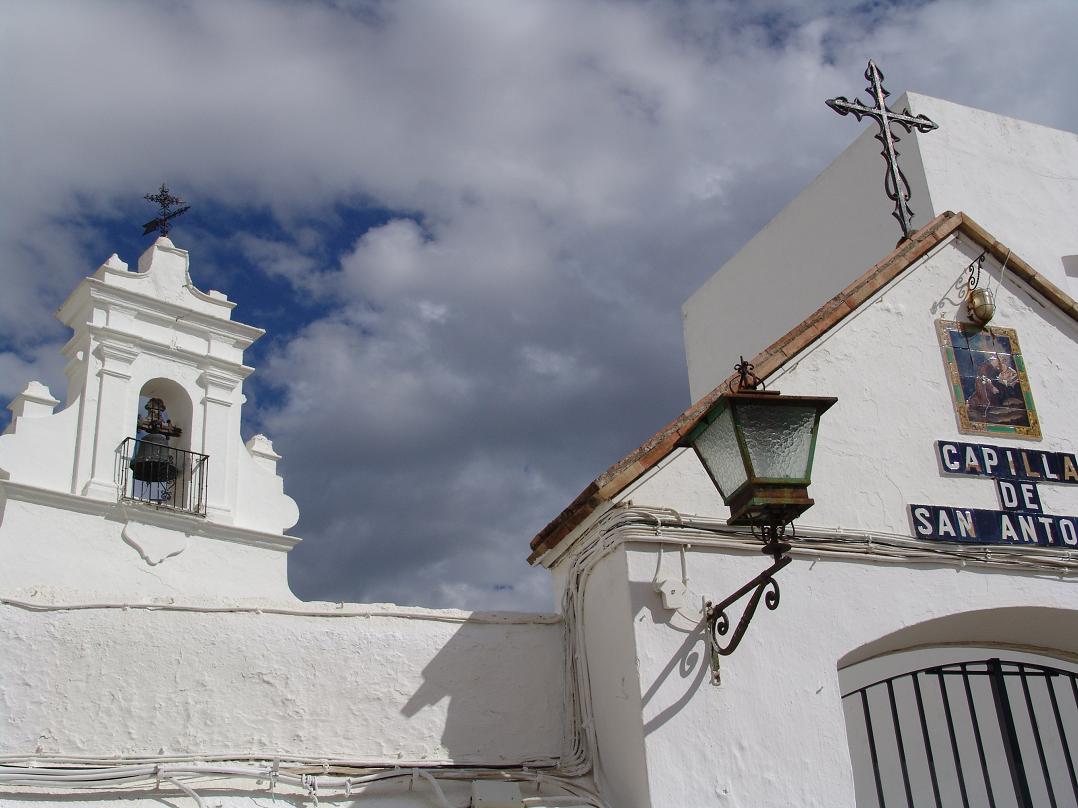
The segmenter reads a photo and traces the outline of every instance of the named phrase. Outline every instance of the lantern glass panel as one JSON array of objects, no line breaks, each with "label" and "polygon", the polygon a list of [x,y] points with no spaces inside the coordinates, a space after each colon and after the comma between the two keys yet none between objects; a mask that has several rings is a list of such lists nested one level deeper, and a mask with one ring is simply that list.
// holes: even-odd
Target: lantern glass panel
[{"label": "lantern glass panel", "polygon": [[812,443],[812,433],[818,410],[815,405],[799,405],[769,406],[763,403],[737,402],[738,418],[756,478],[807,479]]},{"label": "lantern glass panel", "polygon": [[740,451],[733,420],[731,407],[726,407],[694,442],[704,462],[717,484],[725,500],[747,481],[748,477]]}]

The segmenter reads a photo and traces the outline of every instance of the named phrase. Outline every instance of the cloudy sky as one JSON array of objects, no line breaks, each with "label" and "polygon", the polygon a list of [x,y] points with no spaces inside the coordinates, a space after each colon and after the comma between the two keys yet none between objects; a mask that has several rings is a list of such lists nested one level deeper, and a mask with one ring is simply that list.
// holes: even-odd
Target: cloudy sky
[{"label": "cloudy sky", "polygon": [[936,0],[928,2],[632,2],[560,1],[294,2],[197,0],[155,3],[4,0],[0,47],[0,397],[8,400],[32,377],[63,391],[58,349],[67,336],[51,315],[74,285],[115,251],[132,265],[148,243],[139,226],[155,214],[141,196],[166,181],[193,206],[171,234],[190,253],[196,285],[223,290],[240,303],[235,318],[270,330],[247,356],[258,371],[247,384],[244,435],[267,432],[282,455],[286,488],[302,508],[289,580],[301,598],[484,608],[549,609],[547,575],[525,565],[529,539],[592,479],[689,404],[679,305],[862,130],[824,107],[826,97],[863,94],[866,58],[878,60],[894,97],[906,88],[1075,132],[1078,6],[1073,0]]}]

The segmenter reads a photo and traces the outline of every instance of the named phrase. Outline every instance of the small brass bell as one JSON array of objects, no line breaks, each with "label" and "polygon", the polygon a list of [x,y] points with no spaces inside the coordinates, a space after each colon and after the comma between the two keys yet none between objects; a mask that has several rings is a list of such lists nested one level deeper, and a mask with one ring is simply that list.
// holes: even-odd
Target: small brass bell
[{"label": "small brass bell", "polygon": [[991,292],[985,288],[975,288],[969,294],[967,301],[967,310],[970,317],[980,325],[986,325],[992,318],[995,311],[995,304]]}]

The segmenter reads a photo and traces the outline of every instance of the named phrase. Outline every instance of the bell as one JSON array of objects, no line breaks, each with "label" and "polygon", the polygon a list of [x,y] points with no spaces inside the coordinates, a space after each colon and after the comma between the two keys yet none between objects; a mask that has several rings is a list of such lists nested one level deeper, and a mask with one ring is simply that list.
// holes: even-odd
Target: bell
[{"label": "bell", "polygon": [[148,483],[172,482],[177,476],[178,472],[177,453],[170,449],[167,435],[151,433],[137,441],[136,453],[130,464],[135,479]]},{"label": "bell", "polygon": [[985,288],[975,288],[970,293],[967,300],[967,310],[970,317],[980,325],[984,325],[992,319],[995,311],[995,304],[991,292]]}]

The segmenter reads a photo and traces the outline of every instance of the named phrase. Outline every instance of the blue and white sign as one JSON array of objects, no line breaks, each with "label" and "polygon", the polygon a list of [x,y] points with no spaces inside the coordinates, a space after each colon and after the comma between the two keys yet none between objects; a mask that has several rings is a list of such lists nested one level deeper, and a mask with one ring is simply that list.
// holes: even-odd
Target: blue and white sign
[{"label": "blue and white sign", "polygon": [[1078,461],[1074,454],[950,441],[938,441],[936,445],[942,472],[949,474],[984,477],[994,479],[1002,510],[911,504],[909,508],[914,535],[925,540],[963,543],[1078,548],[1078,516],[1061,516],[1044,513],[1038,489],[1041,483],[1078,485]]},{"label": "blue and white sign", "polygon": [[1078,460],[1074,454],[1028,449],[949,441],[936,441],[937,449],[943,471],[950,474],[980,476],[994,478],[1047,482],[1078,485]]}]

